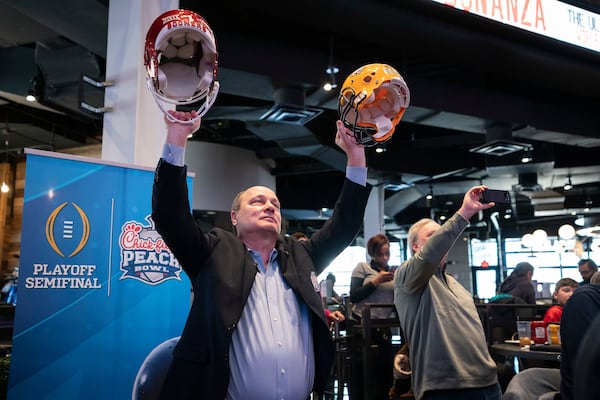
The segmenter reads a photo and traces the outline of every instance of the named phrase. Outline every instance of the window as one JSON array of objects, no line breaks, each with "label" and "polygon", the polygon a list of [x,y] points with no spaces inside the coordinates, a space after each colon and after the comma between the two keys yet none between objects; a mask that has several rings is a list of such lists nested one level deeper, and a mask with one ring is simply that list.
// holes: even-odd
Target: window
[{"label": "window", "polygon": [[[559,279],[567,277],[581,282],[581,277],[578,270],[578,261],[582,258],[590,258],[596,261],[600,261],[600,238],[588,239],[583,244],[575,239],[567,240],[560,240],[556,237],[549,237],[544,243],[534,244],[531,248],[523,246],[520,238],[506,238],[504,244],[504,260],[507,276],[512,272],[517,264],[524,261],[528,262],[535,267],[533,278],[538,298],[551,298],[555,284]],[[504,278],[497,273],[502,260],[498,260],[498,252],[496,239],[483,240],[471,239],[469,247],[471,267],[473,271],[475,293],[482,299],[493,297],[497,286]]]}]

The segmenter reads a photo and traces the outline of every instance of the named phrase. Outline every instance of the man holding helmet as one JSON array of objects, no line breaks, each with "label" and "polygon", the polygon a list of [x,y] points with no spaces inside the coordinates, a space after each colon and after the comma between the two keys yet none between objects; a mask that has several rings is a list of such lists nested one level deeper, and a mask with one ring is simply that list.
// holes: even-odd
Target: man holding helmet
[{"label": "man holding helmet", "polygon": [[[190,278],[194,294],[194,299],[182,336],[174,351],[174,358],[164,383],[161,399],[273,399],[277,398],[306,399],[313,390],[322,391],[330,374],[333,357],[333,347],[321,301],[317,276],[354,238],[360,228],[370,190],[366,182],[366,165],[364,148],[345,133],[342,123],[338,122],[336,143],[348,156],[346,179],[331,219],[307,241],[300,242],[295,238],[281,234],[280,201],[271,189],[260,186],[251,187],[238,195],[232,204],[231,219],[236,234],[218,228],[202,233],[190,212],[186,183],[186,168],[182,165],[184,148],[187,136],[198,128],[199,123],[189,124],[167,121],[168,130],[165,150],[157,168],[153,194],[153,218],[157,229]],[[171,111],[172,117],[179,120],[192,120],[198,114]]]}]

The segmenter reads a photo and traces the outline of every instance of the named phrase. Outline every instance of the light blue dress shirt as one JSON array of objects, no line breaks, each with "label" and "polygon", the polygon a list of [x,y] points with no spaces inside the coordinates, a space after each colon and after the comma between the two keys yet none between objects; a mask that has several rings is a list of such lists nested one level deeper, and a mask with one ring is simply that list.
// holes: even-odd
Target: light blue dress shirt
[{"label": "light blue dress shirt", "polygon": [[306,400],[309,396],[314,382],[314,355],[311,325],[307,306],[297,298],[293,291],[284,280],[280,271],[277,251],[273,249],[268,265],[264,266],[259,253],[249,250],[258,268],[254,283],[240,320],[233,334],[229,355],[231,376],[226,399],[269,400]]}]

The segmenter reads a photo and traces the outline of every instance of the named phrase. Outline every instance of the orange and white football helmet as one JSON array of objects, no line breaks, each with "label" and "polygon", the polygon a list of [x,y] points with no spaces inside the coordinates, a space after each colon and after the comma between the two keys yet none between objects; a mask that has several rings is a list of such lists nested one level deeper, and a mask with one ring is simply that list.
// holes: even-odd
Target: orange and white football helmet
[{"label": "orange and white football helmet", "polygon": [[[176,9],[164,13],[157,17],[148,30],[145,41],[144,62],[146,69],[148,87],[158,105],[169,119],[176,121],[167,111],[167,104],[182,105],[198,103],[198,118],[204,115],[215,101],[219,88],[219,84],[217,80],[217,51],[215,37],[207,22],[199,15],[192,11],[181,9]],[[194,121],[178,121],[189,123]]]},{"label": "orange and white football helmet", "polygon": [[341,120],[347,129],[351,130],[357,142],[368,147],[384,143],[391,138],[397,125],[400,121],[410,102],[410,92],[402,76],[392,66],[385,64],[375,63],[362,66],[350,74],[343,83],[338,100],[338,110]]}]

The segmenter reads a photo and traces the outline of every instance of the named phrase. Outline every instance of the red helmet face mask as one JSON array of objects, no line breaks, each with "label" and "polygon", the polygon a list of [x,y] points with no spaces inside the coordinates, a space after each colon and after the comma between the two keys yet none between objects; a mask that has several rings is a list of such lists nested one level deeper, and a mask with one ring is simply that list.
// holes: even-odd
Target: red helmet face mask
[{"label": "red helmet face mask", "polygon": [[346,78],[339,95],[338,108],[340,119],[353,134],[357,143],[368,147],[379,145],[391,139],[396,126],[400,121],[410,102],[410,92],[402,76],[392,67],[386,64],[368,64],[357,69]]},{"label": "red helmet face mask", "polygon": [[167,104],[182,105],[198,103],[198,118],[204,115],[215,101],[220,86],[216,79],[217,73],[217,52],[215,39],[212,31],[206,21],[200,15],[188,10],[178,9],[165,12],[155,19],[147,33],[145,42],[144,63],[146,70],[148,87],[158,105],[170,120],[175,120],[167,112]]}]

